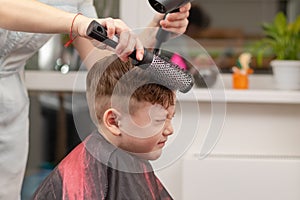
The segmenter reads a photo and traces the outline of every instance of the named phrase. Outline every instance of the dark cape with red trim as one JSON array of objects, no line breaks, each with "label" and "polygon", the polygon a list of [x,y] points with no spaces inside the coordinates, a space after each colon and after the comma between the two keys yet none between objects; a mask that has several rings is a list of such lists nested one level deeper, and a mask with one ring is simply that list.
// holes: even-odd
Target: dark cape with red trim
[{"label": "dark cape with red trim", "polygon": [[154,173],[150,163],[146,160],[140,159],[117,148],[111,144],[98,132],[95,132],[90,135],[69,154],[68,154],[42,183],[33,195],[33,199],[38,200],[46,199],[49,200],[61,199],[66,200],[94,200],[98,199],[119,200],[168,200],[172,198]]}]

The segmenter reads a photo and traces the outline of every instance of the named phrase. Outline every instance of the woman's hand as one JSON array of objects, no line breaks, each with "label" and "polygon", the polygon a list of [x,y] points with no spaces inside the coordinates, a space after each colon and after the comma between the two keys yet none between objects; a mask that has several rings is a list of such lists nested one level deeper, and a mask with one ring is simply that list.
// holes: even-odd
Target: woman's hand
[{"label": "woman's hand", "polygon": [[118,44],[115,49],[114,49],[107,47],[107,49],[114,51],[120,58],[123,62],[128,60],[128,56],[135,50],[136,50],[136,59],[138,60],[142,60],[143,58],[144,52],[144,48],[141,42],[138,38],[122,20],[118,19],[109,18],[93,19],[80,15],[81,16],[77,16],[75,20],[74,19],[73,31],[79,35],[83,37],[88,37],[86,34],[87,29],[92,20],[95,20],[106,28],[108,37],[111,39],[116,35],[118,36]]},{"label": "woman's hand", "polygon": [[191,4],[190,2],[179,8],[179,12],[171,13],[167,14],[166,18],[164,19],[163,20],[164,14],[156,14],[153,20],[153,23],[161,26],[164,29],[171,32],[178,34],[182,34],[185,32],[188,25],[188,21],[189,11],[191,8]]}]

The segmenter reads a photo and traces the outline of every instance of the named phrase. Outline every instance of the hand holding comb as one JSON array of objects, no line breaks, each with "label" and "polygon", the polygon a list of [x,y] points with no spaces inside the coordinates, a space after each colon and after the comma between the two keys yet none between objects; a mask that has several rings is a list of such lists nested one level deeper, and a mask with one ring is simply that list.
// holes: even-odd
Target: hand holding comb
[{"label": "hand holding comb", "polygon": [[[142,60],[138,61],[135,57],[136,54],[135,51],[128,56],[132,59],[132,64],[141,68],[145,70],[147,69],[154,80],[158,82],[172,90],[178,90],[183,93],[187,92],[192,88],[193,84],[193,79],[191,75],[187,71],[183,71],[180,67],[172,63],[168,62],[156,55],[150,52],[146,49],[144,49],[144,55]],[[107,37],[107,33],[105,28],[100,24],[94,20],[90,24],[87,30],[87,35],[92,38],[97,40],[113,48],[115,48],[118,44],[117,42]]]}]

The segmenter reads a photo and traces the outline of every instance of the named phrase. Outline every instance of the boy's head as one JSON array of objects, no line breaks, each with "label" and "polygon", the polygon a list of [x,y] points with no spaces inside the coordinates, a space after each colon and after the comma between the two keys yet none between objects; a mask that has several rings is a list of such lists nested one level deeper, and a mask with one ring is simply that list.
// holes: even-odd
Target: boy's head
[{"label": "boy's head", "polygon": [[90,70],[87,76],[87,96],[90,112],[95,124],[99,127],[100,131],[109,142],[122,149],[147,159],[157,159],[161,154],[161,149],[164,146],[168,136],[173,133],[173,128],[171,124],[171,120],[175,111],[175,93],[171,90],[161,85],[156,83],[148,76],[147,71],[134,66],[129,62],[123,63],[117,56],[113,55],[104,58],[97,62]]}]

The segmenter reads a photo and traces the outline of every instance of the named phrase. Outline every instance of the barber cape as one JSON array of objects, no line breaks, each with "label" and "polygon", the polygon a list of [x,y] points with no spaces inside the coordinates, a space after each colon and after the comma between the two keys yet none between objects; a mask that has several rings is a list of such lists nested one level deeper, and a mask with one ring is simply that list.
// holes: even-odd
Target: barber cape
[{"label": "barber cape", "polygon": [[152,168],[149,162],[127,153],[109,143],[100,133],[95,131],[90,135],[69,154],[62,161],[41,184],[35,193],[33,199],[43,199],[90,200],[98,199],[147,200],[168,200],[172,198],[154,173]]}]

